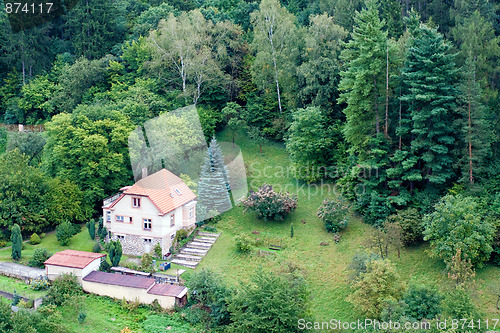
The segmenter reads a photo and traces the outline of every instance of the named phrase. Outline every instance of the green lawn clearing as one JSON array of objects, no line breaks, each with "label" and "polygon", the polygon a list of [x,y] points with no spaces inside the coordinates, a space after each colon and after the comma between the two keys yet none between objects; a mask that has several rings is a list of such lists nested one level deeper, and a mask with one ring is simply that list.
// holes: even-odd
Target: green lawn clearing
[{"label": "green lawn clearing", "polygon": [[[242,207],[237,207],[223,214],[222,219],[216,226],[222,234],[196,270],[209,268],[218,271],[232,286],[248,280],[250,275],[259,270],[268,270],[276,268],[286,262],[291,262],[303,269],[310,285],[312,314],[315,319],[321,321],[333,319],[352,320],[362,317],[346,299],[350,293],[347,268],[354,254],[360,251],[372,227],[363,223],[359,217],[352,214],[348,228],[343,232],[339,243],[335,244],[332,234],[326,232],[322,222],[315,214],[324,198],[336,196],[333,184],[312,185],[308,186],[295,181],[293,175],[286,171],[290,163],[283,145],[275,143],[268,143],[263,146],[263,155],[260,154],[259,147],[240,133],[237,137],[237,144],[241,147],[248,173],[250,187],[255,190],[264,183],[271,184],[277,189],[285,189],[298,195],[298,208],[283,221],[264,221],[257,219],[253,213],[243,213]],[[419,247],[406,249],[401,252],[401,259],[394,253],[389,256],[406,282],[418,281],[442,287],[447,281],[442,261],[429,257],[427,253],[427,244]],[[477,272],[477,282],[479,293],[478,304],[489,318],[498,318],[500,313],[495,307],[496,297],[492,292],[491,281],[500,281],[500,268],[489,266]],[[234,249],[234,237],[239,234],[244,234],[255,240],[269,238],[275,241],[282,240],[286,248],[266,256],[257,256],[256,251],[249,255],[239,255]],[[221,134],[219,141],[231,141],[230,134],[226,131]],[[295,236],[290,239],[290,226],[293,222]],[[182,277],[188,278],[190,273],[189,269]],[[327,242],[329,246],[320,246],[321,242]],[[256,235],[252,231],[261,233]]]}]

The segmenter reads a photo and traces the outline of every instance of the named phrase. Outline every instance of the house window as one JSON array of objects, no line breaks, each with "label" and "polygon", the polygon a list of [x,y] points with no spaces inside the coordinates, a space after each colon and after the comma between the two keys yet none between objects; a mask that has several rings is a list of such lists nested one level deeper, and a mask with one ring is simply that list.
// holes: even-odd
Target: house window
[{"label": "house window", "polygon": [[125,217],[123,216],[121,216],[117,215],[116,217],[116,221],[119,222],[124,222]]},{"label": "house window", "polygon": [[117,235],[117,239],[120,241],[123,241],[125,237],[124,235]]},{"label": "house window", "polygon": [[107,221],[107,222],[111,222],[111,212],[110,211],[106,211]]},{"label": "house window", "polygon": [[193,216],[193,208],[191,208],[193,207],[189,208],[189,218],[191,219]]},{"label": "house window", "polygon": [[133,222],[133,218],[131,217],[129,217],[129,223],[132,223]]},{"label": "house window", "polygon": [[172,228],[175,224],[175,214],[172,214],[170,217],[170,225]]},{"label": "house window", "polygon": [[152,244],[152,239],[148,238],[144,238],[144,243],[147,244]]},{"label": "house window", "polygon": [[151,230],[152,228],[152,220],[150,219],[144,219],[143,228],[145,230]]},{"label": "house window", "polygon": [[171,238],[172,241],[175,237],[175,234],[171,234],[170,238]]},{"label": "house window", "polygon": [[177,194],[180,195],[182,194],[180,190],[176,188],[174,189]]},{"label": "house window", "polygon": [[136,197],[133,197],[132,200],[132,205],[134,208],[138,208],[140,207],[141,199]]}]

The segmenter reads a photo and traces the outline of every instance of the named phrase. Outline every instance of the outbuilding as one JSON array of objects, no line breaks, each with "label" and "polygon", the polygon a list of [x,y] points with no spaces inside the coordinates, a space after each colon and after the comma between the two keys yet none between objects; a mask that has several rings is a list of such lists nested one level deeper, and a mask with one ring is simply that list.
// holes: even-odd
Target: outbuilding
[{"label": "outbuilding", "polygon": [[56,253],[44,262],[47,278],[50,280],[54,280],[60,275],[73,273],[81,284],[82,279],[93,271],[98,270],[102,261],[106,256],[106,254],[72,250],[65,250]]}]

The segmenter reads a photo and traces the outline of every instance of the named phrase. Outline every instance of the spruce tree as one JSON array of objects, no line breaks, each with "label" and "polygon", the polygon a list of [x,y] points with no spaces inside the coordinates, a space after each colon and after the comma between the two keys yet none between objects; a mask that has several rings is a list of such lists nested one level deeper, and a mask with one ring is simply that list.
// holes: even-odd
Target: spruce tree
[{"label": "spruce tree", "polygon": [[20,260],[21,256],[22,246],[22,238],[20,226],[18,224],[14,224],[11,231],[11,237],[12,247],[11,245],[12,251],[12,259],[16,261]]},{"label": "spruce tree", "polygon": [[491,154],[491,142],[494,134],[485,118],[486,108],[481,102],[482,93],[479,84],[476,79],[476,62],[471,55],[466,61],[463,70],[463,80],[460,89],[460,117],[457,122],[463,134],[457,154],[459,157],[461,171],[461,181],[468,182],[471,187],[479,176],[485,173],[485,161]]},{"label": "spruce tree", "polygon": [[385,23],[380,20],[376,1],[368,0],[366,4],[367,8],[356,13],[354,30],[351,35],[352,39],[347,44],[341,55],[341,59],[345,61],[345,70],[341,72],[341,81],[338,88],[342,91],[338,102],[345,102],[348,106],[344,109],[347,119],[347,123],[344,129],[346,140],[351,144],[354,152],[362,153],[367,150],[367,146],[371,137],[381,131],[380,124],[385,97],[387,32],[383,30]]},{"label": "spruce tree", "polygon": [[230,209],[232,206],[228,190],[226,179],[224,175],[225,172],[223,167],[221,167],[221,161],[216,151],[217,161],[214,160],[210,147],[209,147],[202,167],[198,187],[197,220],[202,221],[212,217],[218,213],[222,213]]},{"label": "spruce tree", "polygon": [[456,140],[456,130],[453,126],[453,122],[456,118],[456,106],[455,102],[458,96],[458,92],[454,85],[457,70],[454,61],[454,55],[450,53],[450,46],[436,29],[432,29],[422,24],[418,34],[408,52],[406,65],[403,71],[403,79],[407,89],[401,100],[408,103],[410,121],[409,132],[404,133],[411,138],[410,152],[402,162],[406,169],[417,169],[419,173],[409,172],[413,181],[423,180],[438,187],[454,177],[453,166],[454,161],[451,150]]},{"label": "spruce tree", "polygon": [[230,190],[228,171],[227,167],[224,163],[224,156],[220,147],[215,137],[213,137],[210,143],[209,148],[209,152],[211,163],[212,171],[216,169],[221,171],[224,178],[224,181],[228,190]]}]

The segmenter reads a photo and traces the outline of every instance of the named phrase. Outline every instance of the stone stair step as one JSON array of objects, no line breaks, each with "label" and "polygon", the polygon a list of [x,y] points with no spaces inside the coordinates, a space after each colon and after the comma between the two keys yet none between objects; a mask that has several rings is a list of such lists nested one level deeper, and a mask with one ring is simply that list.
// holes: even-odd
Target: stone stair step
[{"label": "stone stair step", "polygon": [[175,255],[174,259],[188,260],[195,261],[200,261],[204,258],[202,256],[198,256],[186,254],[185,254],[180,253]]},{"label": "stone stair step", "polygon": [[190,268],[196,268],[199,262],[187,260],[175,259],[174,258],[171,262],[176,264],[179,265],[184,266]]},{"label": "stone stair step", "polygon": [[206,243],[211,244],[215,243],[216,239],[217,240],[216,238],[206,237],[197,237],[193,239],[193,241]]},{"label": "stone stair step", "polygon": [[180,253],[185,254],[191,254],[204,256],[208,251],[208,250],[197,249],[186,247],[180,251]]},{"label": "stone stair step", "polygon": [[188,246],[186,247],[194,248],[207,249],[207,250],[211,248],[212,246],[212,244],[210,244],[199,242],[192,241],[186,245]]},{"label": "stone stair step", "polygon": [[202,231],[198,232],[198,235],[201,236],[216,238],[218,238],[220,235],[220,233],[213,233],[203,232]]}]

